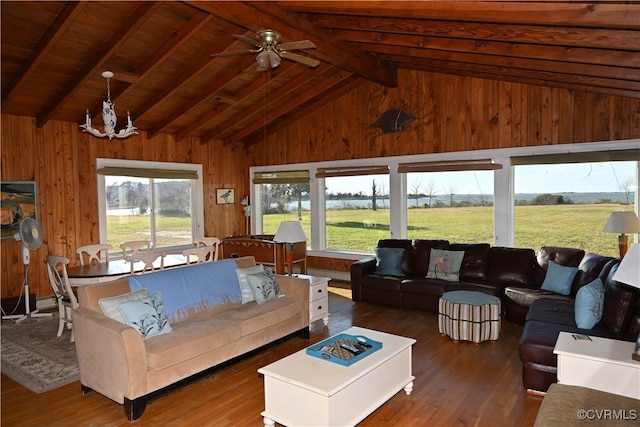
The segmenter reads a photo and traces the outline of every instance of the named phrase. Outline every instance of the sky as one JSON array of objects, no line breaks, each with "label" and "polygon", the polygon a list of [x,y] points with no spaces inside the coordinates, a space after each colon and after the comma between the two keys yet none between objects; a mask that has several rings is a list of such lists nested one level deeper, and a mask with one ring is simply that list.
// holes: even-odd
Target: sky
[{"label": "sky", "polygon": [[[621,192],[620,186],[629,181],[635,182],[635,162],[599,162],[597,163],[582,163],[574,164],[517,166],[514,173],[515,185],[515,193],[607,192]],[[478,172],[454,172],[410,174],[407,179],[407,193],[414,193],[415,184],[420,186],[417,192],[426,194],[430,181],[437,187],[434,194],[449,194],[452,186],[456,194],[493,194],[493,171],[480,171]],[[367,176],[344,178],[330,178],[325,181],[328,193],[350,192],[355,193],[361,191],[365,194],[371,194],[372,180],[376,179],[377,183],[388,183],[388,176]],[[388,184],[379,184],[387,187],[382,189],[385,195],[388,191]]]}]

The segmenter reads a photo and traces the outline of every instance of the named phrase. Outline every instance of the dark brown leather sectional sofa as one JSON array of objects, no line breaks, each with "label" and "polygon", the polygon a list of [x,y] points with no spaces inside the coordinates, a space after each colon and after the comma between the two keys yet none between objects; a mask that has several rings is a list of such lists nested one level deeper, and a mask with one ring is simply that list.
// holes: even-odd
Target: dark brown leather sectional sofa
[{"label": "dark brown leather sectional sofa", "polygon": [[[488,243],[458,244],[442,240],[383,239],[378,242],[378,247],[404,248],[402,264],[403,276],[384,276],[376,274],[376,258],[372,256],[353,263],[351,267],[352,299],[356,301],[437,312],[439,298],[445,292],[455,290],[471,290],[487,293],[501,298],[507,320],[524,326],[520,344],[520,357],[523,363],[523,384],[525,388],[544,392],[556,379],[557,357],[552,353],[560,331],[570,331],[630,341],[634,341],[640,329],[640,296],[638,292],[611,279],[621,260],[595,254],[587,254],[581,249],[553,247],[543,247],[536,253],[533,249],[523,248],[492,247]],[[578,329],[575,322],[574,304],[577,291],[597,277],[601,278],[605,287],[604,318],[591,330]],[[426,277],[432,247],[433,249],[465,251],[458,283]],[[574,278],[570,295],[564,296],[540,289],[545,277],[549,261],[565,266],[578,267],[578,272]]]}]

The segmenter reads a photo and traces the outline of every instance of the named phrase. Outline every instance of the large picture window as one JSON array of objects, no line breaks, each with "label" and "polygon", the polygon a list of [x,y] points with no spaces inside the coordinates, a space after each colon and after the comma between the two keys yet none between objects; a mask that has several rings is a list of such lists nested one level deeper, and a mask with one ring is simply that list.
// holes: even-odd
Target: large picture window
[{"label": "large picture window", "polygon": [[199,165],[165,164],[146,162],[105,161],[103,165],[98,167],[99,194],[101,194],[100,213],[101,241],[111,244],[117,253],[122,242],[134,240],[151,240],[154,248],[169,250],[190,246],[194,238],[201,235],[202,199]]},{"label": "large picture window", "polygon": [[605,255],[618,256],[617,236],[602,231],[612,211],[635,211],[636,168],[637,162],[627,161],[610,161],[577,163],[535,164],[535,159],[530,159],[534,164],[515,165],[514,169],[515,233],[515,246],[538,248],[542,246],[553,246],[581,248],[586,251]]}]

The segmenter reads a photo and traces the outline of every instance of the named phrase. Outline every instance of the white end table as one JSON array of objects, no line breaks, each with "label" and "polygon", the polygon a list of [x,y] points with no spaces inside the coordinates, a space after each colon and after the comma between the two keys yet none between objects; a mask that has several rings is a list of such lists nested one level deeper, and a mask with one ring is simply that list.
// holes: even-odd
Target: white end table
[{"label": "white end table", "polygon": [[634,398],[640,400],[640,362],[634,361],[631,357],[635,343],[591,336],[589,336],[590,340],[579,340],[574,338],[574,333],[560,332],[554,351],[558,356],[557,374],[559,384],[583,386],[593,389]]},{"label": "white end table", "polygon": [[325,326],[327,326],[329,321],[328,298],[328,282],[332,279],[324,277],[321,277],[303,274],[297,274],[296,277],[309,280],[310,285],[309,308],[310,323],[320,319],[322,319]]}]

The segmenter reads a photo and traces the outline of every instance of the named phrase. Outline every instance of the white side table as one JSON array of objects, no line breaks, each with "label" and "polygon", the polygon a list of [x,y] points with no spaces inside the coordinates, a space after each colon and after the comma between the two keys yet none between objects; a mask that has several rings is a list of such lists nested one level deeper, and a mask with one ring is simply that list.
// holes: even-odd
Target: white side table
[{"label": "white side table", "polygon": [[580,340],[574,339],[574,335],[580,335],[567,332],[560,332],[554,351],[558,356],[557,376],[559,384],[575,385],[634,398],[640,400],[640,362],[634,361],[631,357],[635,343],[604,338],[589,336],[590,340]]},{"label": "white side table", "polygon": [[329,316],[328,303],[328,283],[330,278],[314,276],[302,274],[297,274],[296,277],[309,280],[310,284],[309,309],[310,323],[320,319],[322,319],[325,326],[328,325]]}]

